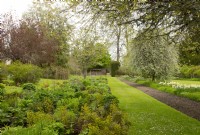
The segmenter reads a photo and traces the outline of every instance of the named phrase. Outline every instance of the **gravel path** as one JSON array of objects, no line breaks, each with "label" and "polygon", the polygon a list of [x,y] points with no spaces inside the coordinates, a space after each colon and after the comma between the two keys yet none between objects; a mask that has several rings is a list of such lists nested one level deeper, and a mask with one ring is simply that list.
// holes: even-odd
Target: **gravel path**
[{"label": "gravel path", "polygon": [[125,80],[119,79],[129,85],[134,87],[153,97],[158,100],[170,106],[183,113],[200,121],[200,102],[193,101],[189,99],[182,97],[181,97],[167,93],[150,88],[142,85]]}]

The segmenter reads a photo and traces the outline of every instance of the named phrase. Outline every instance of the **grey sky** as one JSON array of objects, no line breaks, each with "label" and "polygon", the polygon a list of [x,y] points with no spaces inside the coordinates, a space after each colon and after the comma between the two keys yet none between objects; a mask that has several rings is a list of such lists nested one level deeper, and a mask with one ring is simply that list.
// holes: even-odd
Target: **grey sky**
[{"label": "grey sky", "polygon": [[16,16],[20,18],[23,12],[25,12],[28,8],[30,4],[31,6],[32,0],[0,0],[0,14],[6,13],[7,12],[11,12]]}]

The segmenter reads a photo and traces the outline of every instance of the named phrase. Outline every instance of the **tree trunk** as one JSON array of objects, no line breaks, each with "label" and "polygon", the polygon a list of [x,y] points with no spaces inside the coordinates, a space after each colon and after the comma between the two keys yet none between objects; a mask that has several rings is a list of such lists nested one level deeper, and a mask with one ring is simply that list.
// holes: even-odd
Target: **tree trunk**
[{"label": "tree trunk", "polygon": [[83,69],[83,74],[84,80],[86,78],[87,74],[87,69]]},{"label": "tree trunk", "polygon": [[117,38],[117,60],[119,63],[120,55],[120,44],[119,46],[120,42],[121,30],[121,25],[118,25]]},{"label": "tree trunk", "polygon": [[126,25],[125,29],[125,33],[126,45],[125,44],[127,52],[129,52],[129,39],[128,28],[126,24],[125,27]]},{"label": "tree trunk", "polygon": [[154,72],[152,75],[152,81],[154,82],[156,77]]}]

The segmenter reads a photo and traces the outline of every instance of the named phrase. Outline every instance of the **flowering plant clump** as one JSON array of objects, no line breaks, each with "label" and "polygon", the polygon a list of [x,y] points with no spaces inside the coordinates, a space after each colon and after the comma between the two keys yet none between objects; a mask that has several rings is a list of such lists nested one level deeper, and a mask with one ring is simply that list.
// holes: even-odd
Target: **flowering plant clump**
[{"label": "flowering plant clump", "polygon": [[200,85],[194,84],[181,84],[177,82],[172,82],[174,81],[170,82],[161,82],[158,84],[163,85],[171,86],[172,88],[179,89],[188,89],[193,88],[198,89],[199,88],[200,90]]}]

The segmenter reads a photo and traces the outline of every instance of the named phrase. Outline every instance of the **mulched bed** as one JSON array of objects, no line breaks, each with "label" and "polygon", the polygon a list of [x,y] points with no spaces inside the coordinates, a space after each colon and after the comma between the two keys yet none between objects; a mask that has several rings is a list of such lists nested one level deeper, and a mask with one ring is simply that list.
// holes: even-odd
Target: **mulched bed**
[{"label": "mulched bed", "polygon": [[181,97],[164,92],[153,89],[142,85],[125,80],[120,79],[121,81],[126,83],[127,84],[140,90],[147,94],[164,103],[168,105],[185,114],[200,121],[200,102],[198,102],[182,97]]}]

